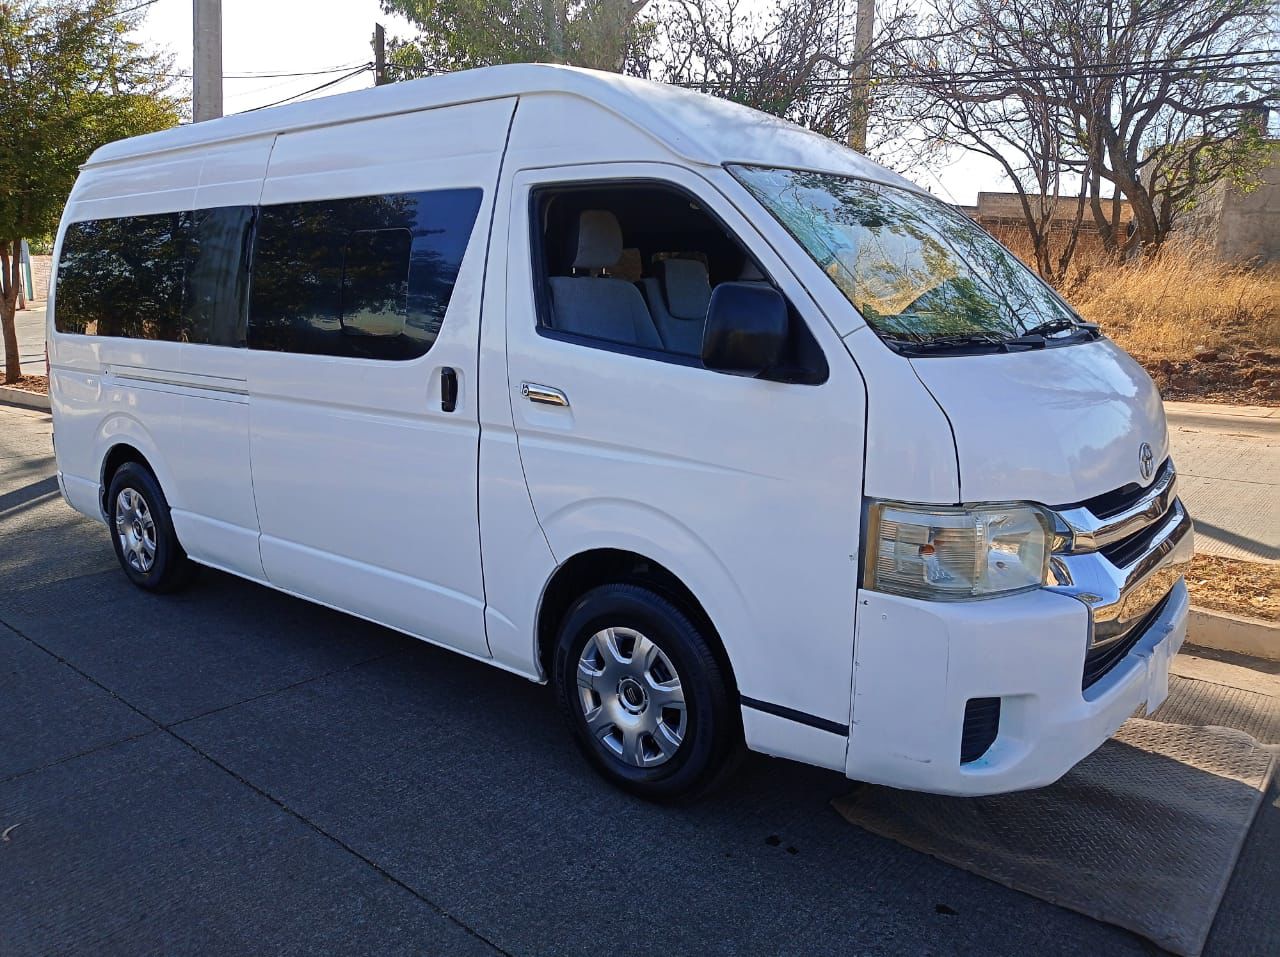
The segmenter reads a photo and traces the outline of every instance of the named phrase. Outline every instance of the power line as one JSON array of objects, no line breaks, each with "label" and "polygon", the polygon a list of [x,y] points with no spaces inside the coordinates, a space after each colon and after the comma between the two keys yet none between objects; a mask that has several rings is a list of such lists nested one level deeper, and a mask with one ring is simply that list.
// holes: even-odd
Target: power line
[{"label": "power line", "polygon": [[358,63],[350,63],[330,68],[318,70],[291,72],[270,72],[256,73],[224,74],[224,79],[249,79],[295,77],[324,75],[352,69],[362,65]]},{"label": "power line", "polygon": [[122,16],[150,6],[155,4],[159,0],[145,0],[123,10],[116,11],[109,16]]},{"label": "power line", "polygon": [[[351,63],[335,67],[319,70],[288,72],[275,72],[223,74],[223,80],[266,79],[317,76],[326,75],[352,69],[361,65],[357,63]],[[132,71],[119,71],[137,77],[148,77],[160,79],[191,79],[193,74],[185,72],[170,73],[164,72]]]},{"label": "power line", "polygon": [[245,112],[250,112],[284,104],[335,85],[360,74],[373,69],[373,63],[369,62],[362,65],[348,73],[319,85],[270,103],[255,107]]},{"label": "power line", "polygon": [[[1194,66],[1147,68],[1145,64],[1134,64],[1125,69],[1097,70],[1091,68],[1047,67],[1042,72],[1029,67],[1012,67],[998,70],[933,72],[922,70],[915,74],[904,73],[881,80],[879,85],[906,85],[921,82],[939,84],[949,83],[960,84],[1006,83],[1020,81],[1060,81],[1094,79],[1123,78],[1143,79],[1160,77],[1177,78],[1198,72]],[[1214,63],[1213,69],[1223,74],[1214,78],[1217,82],[1241,81],[1249,77],[1225,74],[1235,71],[1280,66],[1280,59],[1247,61]],[[736,82],[710,80],[680,82],[675,85],[696,89],[713,90],[733,89],[768,83],[764,80]],[[811,76],[804,83],[820,87],[844,87],[848,80],[842,72],[839,76]]]}]

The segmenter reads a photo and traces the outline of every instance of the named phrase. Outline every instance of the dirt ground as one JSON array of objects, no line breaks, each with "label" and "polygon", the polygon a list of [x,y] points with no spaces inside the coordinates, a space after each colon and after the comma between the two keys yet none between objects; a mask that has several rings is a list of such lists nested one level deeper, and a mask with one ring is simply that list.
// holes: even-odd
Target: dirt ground
[{"label": "dirt ground", "polygon": [[24,375],[15,381],[2,384],[7,386],[29,392],[43,394],[47,394],[48,390],[48,381],[46,376],[40,375]]},{"label": "dirt ground", "polygon": [[1280,565],[1249,562],[1197,553],[1186,577],[1192,603],[1198,607],[1273,621],[1280,621]]},{"label": "dirt ground", "polygon": [[1268,406],[1280,405],[1280,352],[1254,349],[1236,351],[1205,349],[1188,358],[1178,360],[1135,355],[1156,383],[1165,399]]}]

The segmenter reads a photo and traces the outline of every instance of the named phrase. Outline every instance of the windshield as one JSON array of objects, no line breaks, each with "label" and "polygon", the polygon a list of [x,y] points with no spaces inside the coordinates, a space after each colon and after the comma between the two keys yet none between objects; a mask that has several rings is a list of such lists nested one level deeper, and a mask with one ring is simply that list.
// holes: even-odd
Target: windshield
[{"label": "windshield", "polygon": [[880,336],[890,342],[914,345],[962,341],[1001,343],[1023,336],[1076,330],[1078,322],[1064,301],[983,229],[955,208],[914,191],[843,176],[776,168],[736,166],[730,170],[794,236]]}]

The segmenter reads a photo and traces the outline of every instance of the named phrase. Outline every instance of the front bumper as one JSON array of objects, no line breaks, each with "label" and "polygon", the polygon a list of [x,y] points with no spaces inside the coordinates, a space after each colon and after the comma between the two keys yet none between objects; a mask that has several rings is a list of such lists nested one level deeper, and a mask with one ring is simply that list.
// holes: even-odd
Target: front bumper
[{"label": "front bumper", "polygon": [[[965,603],[934,603],[868,591],[859,591],[852,718],[846,768],[849,778],[903,788],[955,795],[978,795],[1033,788],[1052,783],[1106,740],[1139,707],[1151,712],[1167,697],[1169,664],[1185,639],[1189,597],[1180,577],[1131,650],[1086,692],[1080,687],[1092,624],[1088,605],[1071,595],[1043,589],[998,599]],[[979,759],[961,764],[961,736],[966,703],[974,698],[1000,698],[999,734]]]}]

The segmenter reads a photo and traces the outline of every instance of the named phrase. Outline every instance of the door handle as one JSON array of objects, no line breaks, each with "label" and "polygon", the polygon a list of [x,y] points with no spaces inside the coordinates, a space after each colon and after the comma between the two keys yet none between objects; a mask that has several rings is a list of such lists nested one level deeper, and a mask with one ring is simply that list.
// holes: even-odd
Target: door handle
[{"label": "door handle", "polygon": [[456,370],[450,367],[446,367],[441,370],[441,410],[448,413],[456,411],[458,391],[458,380]]},{"label": "door handle", "polygon": [[569,408],[569,402],[565,393],[558,389],[551,387],[528,382],[524,382],[521,387],[521,394],[530,401],[537,403]]}]

